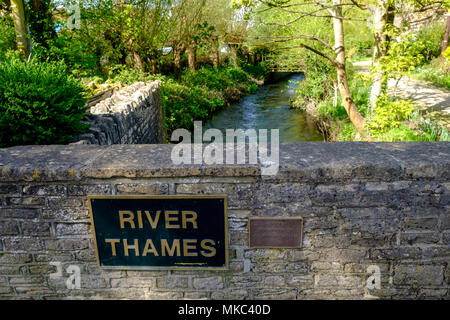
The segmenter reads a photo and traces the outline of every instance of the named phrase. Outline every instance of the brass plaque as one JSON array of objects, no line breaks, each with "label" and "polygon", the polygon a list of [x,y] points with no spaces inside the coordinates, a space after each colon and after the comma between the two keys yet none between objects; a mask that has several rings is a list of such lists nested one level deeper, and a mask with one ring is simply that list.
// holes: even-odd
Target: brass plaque
[{"label": "brass plaque", "polygon": [[303,218],[249,218],[249,248],[301,248],[302,244]]}]

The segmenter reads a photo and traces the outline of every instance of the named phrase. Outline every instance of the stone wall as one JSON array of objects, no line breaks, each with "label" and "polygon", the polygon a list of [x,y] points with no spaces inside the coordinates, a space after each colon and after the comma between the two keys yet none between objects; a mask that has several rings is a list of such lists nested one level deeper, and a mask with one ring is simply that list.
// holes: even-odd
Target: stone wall
[{"label": "stone wall", "polygon": [[[429,298],[450,299],[450,143],[297,143],[280,145],[280,172],[275,176],[261,176],[259,165],[172,165],[170,159],[171,145],[130,145],[98,146],[88,145],[16,147],[0,150],[0,299],[120,298],[145,299],[339,299],[358,298],[404,299]],[[86,195],[102,195],[143,194],[147,195],[180,194],[227,194],[230,266],[227,271],[113,271],[100,269],[96,264]],[[304,217],[303,249],[249,249],[248,244],[248,217]],[[68,289],[66,282],[74,267],[80,270],[80,288]],[[380,270],[380,288],[366,285],[375,270]]]},{"label": "stone wall", "polygon": [[98,103],[91,107],[88,113],[88,120],[85,122],[91,125],[86,133],[73,138],[71,143],[86,144],[111,145],[116,144],[140,144],[165,143],[164,130],[164,118],[159,96],[160,81],[148,82],[150,83],[139,82],[119,90],[110,97]]}]

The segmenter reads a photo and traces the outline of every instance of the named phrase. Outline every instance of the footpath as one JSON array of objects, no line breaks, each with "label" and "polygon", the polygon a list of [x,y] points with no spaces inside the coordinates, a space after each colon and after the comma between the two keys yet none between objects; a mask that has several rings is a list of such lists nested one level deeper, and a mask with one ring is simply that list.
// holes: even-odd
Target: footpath
[{"label": "footpath", "polygon": [[[423,112],[424,117],[428,118],[445,127],[450,130],[450,91],[444,88],[437,87],[430,83],[425,81],[412,79],[404,77],[399,81],[393,80],[393,79],[388,82],[388,94],[403,99],[409,99],[413,102],[417,109]],[[371,62],[370,60],[365,60],[352,63],[357,73],[369,73]]]}]

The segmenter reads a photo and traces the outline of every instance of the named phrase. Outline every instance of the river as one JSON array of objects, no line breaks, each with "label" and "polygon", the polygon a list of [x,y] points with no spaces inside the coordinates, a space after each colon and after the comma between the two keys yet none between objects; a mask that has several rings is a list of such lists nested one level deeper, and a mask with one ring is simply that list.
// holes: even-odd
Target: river
[{"label": "river", "polygon": [[294,74],[274,83],[266,84],[259,88],[256,93],[245,97],[239,102],[231,105],[215,114],[211,120],[203,124],[203,131],[212,128],[220,129],[225,135],[225,129],[279,129],[280,142],[313,141],[324,141],[323,137],[318,131],[313,122],[309,119],[304,111],[295,110],[290,108],[290,99],[295,99],[295,88],[304,77],[304,74]]}]

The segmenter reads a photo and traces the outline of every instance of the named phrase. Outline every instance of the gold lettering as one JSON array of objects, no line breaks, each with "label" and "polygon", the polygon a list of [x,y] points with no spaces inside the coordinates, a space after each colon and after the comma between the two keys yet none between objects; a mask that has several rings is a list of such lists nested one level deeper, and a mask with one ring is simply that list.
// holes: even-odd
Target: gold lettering
[{"label": "gold lettering", "polygon": [[[135,228],[135,224],[133,220],[134,218],[134,213],[131,211],[119,211],[120,227],[121,229],[125,228],[125,222],[128,222],[133,230]],[[127,219],[126,217],[125,219],[124,215],[128,215]]]},{"label": "gold lettering", "polygon": [[[154,256],[158,256],[158,253],[154,245],[152,240],[151,239],[147,239],[142,255],[143,256],[147,256],[148,251],[149,252],[154,254]],[[151,247],[150,251],[149,248],[149,247]]]},{"label": "gold lettering", "polygon": [[170,221],[178,221],[178,216],[176,217],[170,217],[170,215],[178,215],[178,211],[165,211],[165,225],[166,229],[177,229],[181,227],[178,225],[174,225],[170,224]]},{"label": "gold lettering", "polygon": [[[216,250],[213,246],[215,245],[215,241],[211,239],[205,239],[201,241],[201,248],[206,250],[210,251],[209,253],[202,250],[200,251],[203,256],[208,257],[212,257],[216,255]],[[208,244],[212,245],[210,246],[206,245]]]},{"label": "gold lettering", "polygon": [[189,252],[190,249],[196,250],[196,246],[189,245],[190,243],[195,244],[197,243],[197,239],[183,239],[183,250],[184,256],[198,256],[198,253],[196,252]]},{"label": "gold lettering", "polygon": [[168,251],[169,255],[169,256],[173,256],[176,249],[177,255],[178,256],[180,256],[180,240],[178,239],[174,239],[172,245],[172,247],[170,248],[166,239],[161,239],[161,246],[162,256],[166,256],[166,250]]},{"label": "gold lettering", "polygon": [[[197,229],[197,220],[196,222],[197,217],[197,213],[192,211],[182,211],[182,228],[185,229],[187,228],[187,222],[189,222],[191,223],[193,228],[196,229]],[[187,218],[188,214],[191,217]]]},{"label": "gold lettering", "polygon": [[143,228],[142,213],[141,211],[137,211],[138,221],[138,225],[139,229],[142,229]]},{"label": "gold lettering", "polygon": [[134,239],[134,245],[128,245],[128,243],[126,239],[123,239],[124,253],[125,256],[129,256],[129,249],[135,250],[135,256],[139,256],[139,250],[138,239]]},{"label": "gold lettering", "polygon": [[157,227],[160,215],[160,211],[157,211],[156,214],[154,221],[151,217],[151,213],[149,211],[145,211],[146,216],[153,230],[154,229]]},{"label": "gold lettering", "polygon": [[110,243],[112,251],[112,256],[116,256],[116,248],[115,244],[120,242],[120,239],[105,239],[106,244],[107,243]]}]

